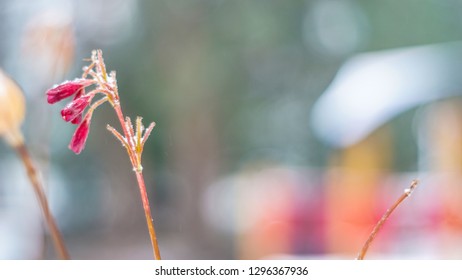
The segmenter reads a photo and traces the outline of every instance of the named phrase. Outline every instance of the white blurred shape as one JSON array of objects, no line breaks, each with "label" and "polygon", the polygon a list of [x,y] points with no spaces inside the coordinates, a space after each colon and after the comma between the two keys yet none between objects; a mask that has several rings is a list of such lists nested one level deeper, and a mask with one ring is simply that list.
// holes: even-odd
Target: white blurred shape
[{"label": "white blurred shape", "polygon": [[462,72],[462,42],[454,43],[406,48],[358,55],[350,59],[342,66],[334,80],[314,105],[311,118],[313,129],[319,137],[334,146],[342,147],[356,143],[368,135],[378,127],[397,115],[416,106],[445,97],[459,94],[462,90],[462,80],[460,76]]},{"label": "white blurred shape", "polygon": [[42,225],[42,219],[35,195],[25,174],[25,170],[21,163],[13,155],[3,157],[0,161],[0,259],[30,259],[37,258],[40,254],[43,238],[41,237]]},{"label": "white blurred shape", "polygon": [[305,41],[321,51],[336,55],[342,55],[350,53],[356,50],[365,40],[367,21],[364,14],[358,5],[354,1],[334,0],[322,1],[314,1],[310,7],[309,11],[306,16],[303,23],[303,34]]}]

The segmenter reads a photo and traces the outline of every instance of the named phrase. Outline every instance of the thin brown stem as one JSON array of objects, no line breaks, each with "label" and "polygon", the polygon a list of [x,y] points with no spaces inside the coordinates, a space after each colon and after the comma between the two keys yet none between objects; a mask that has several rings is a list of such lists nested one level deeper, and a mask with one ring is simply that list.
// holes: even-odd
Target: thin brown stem
[{"label": "thin brown stem", "polygon": [[369,247],[375,238],[375,237],[389,217],[400,204],[408,197],[409,197],[418,184],[418,180],[413,180],[409,188],[404,190],[404,192],[386,212],[375,226],[372,231],[362,248],[356,259],[359,260],[363,260],[367,252]]},{"label": "thin brown stem", "polygon": [[20,144],[15,146],[17,152],[21,158],[26,168],[28,176],[32,185],[38,200],[44,216],[45,220],[47,224],[52,238],[57,252],[60,258],[64,260],[70,259],[70,257],[60,232],[50,211],[45,193],[41,183],[39,179],[37,171],[35,167],[27,149],[23,142]]}]

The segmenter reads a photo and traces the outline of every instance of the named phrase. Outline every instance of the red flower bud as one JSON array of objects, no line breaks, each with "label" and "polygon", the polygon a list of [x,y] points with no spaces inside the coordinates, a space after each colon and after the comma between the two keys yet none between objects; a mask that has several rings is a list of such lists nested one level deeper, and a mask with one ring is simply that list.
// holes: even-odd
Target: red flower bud
[{"label": "red flower bud", "polygon": [[87,115],[83,121],[77,128],[74,134],[68,147],[75,153],[78,154],[84,149],[87,137],[88,137],[90,125],[91,115]]},{"label": "red flower bud", "polygon": [[[71,121],[74,123],[73,121],[80,116],[81,118],[81,115],[84,110],[89,104],[91,100],[91,96],[85,95],[87,96],[82,96],[76,99],[65,106],[61,111],[62,118],[67,122]],[[80,117],[80,120],[76,120],[80,123],[81,119]]]},{"label": "red flower bud", "polygon": [[80,114],[73,119],[71,121],[72,124],[76,124],[76,125],[81,123],[82,119],[83,118],[82,113]]},{"label": "red flower bud", "polygon": [[81,97],[85,92],[85,88],[83,88],[78,91],[76,93],[73,99],[74,100],[75,100]]},{"label": "red flower bud", "polygon": [[[82,112],[81,114],[78,115],[78,116],[71,120],[71,123],[74,124],[80,124],[82,120],[83,116]],[[73,100],[75,100],[81,97],[85,92],[85,88],[83,88],[78,91],[77,92],[74,96]]]},{"label": "red flower bud", "polygon": [[85,79],[76,79],[72,81],[67,81],[55,86],[47,91],[47,100],[49,104],[52,104],[69,97],[75,94],[81,89],[90,85],[94,83],[94,81]]}]

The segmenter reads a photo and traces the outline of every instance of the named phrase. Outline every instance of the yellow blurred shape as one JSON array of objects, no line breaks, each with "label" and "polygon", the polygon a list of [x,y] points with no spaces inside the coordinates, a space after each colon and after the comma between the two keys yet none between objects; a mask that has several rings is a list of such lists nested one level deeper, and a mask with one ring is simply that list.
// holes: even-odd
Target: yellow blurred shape
[{"label": "yellow blurred shape", "polygon": [[16,83],[1,70],[0,71],[0,135],[5,137],[6,141],[12,145],[17,145],[23,140],[19,129],[25,117],[25,100],[22,91]]}]

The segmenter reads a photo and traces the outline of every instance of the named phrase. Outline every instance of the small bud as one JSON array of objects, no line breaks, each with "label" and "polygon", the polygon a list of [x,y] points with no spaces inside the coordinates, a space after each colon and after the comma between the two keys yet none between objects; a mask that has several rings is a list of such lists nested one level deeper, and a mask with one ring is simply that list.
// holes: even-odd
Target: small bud
[{"label": "small bud", "polygon": [[[83,114],[82,113],[70,121],[73,124],[80,124],[82,120],[83,116]],[[82,90],[77,91],[77,92],[74,96],[73,100],[76,100],[82,96],[85,92],[85,88],[80,89]]]},{"label": "small bud", "polygon": [[71,123],[76,125],[81,123],[82,121],[82,117],[83,119],[82,113],[80,114],[73,119],[72,118]]},{"label": "small bud", "polygon": [[25,117],[25,100],[21,89],[13,80],[0,70],[0,136],[3,136],[10,144],[15,145],[19,144],[18,142],[22,141],[22,136],[19,129]]},{"label": "small bud", "polygon": [[91,115],[87,115],[83,121],[77,128],[73,136],[69,145],[69,149],[71,149],[74,153],[78,154],[84,149],[85,145],[89,133],[90,127]]},{"label": "small bud", "polygon": [[52,104],[62,100],[71,96],[78,93],[80,90],[94,83],[94,81],[85,79],[76,79],[72,81],[67,81],[55,86],[47,91],[47,100],[49,104]]},{"label": "small bud", "polygon": [[75,100],[81,97],[85,92],[85,88],[80,89],[79,92],[78,90],[74,96],[73,100]]},{"label": "small bud", "polygon": [[[77,118],[76,122],[77,121],[80,122],[82,113],[89,104],[91,100],[91,96],[86,95],[76,99],[64,107],[65,108],[61,110],[61,115],[62,117],[66,122],[73,121]],[[78,119],[80,115],[80,120],[78,120]]]}]

